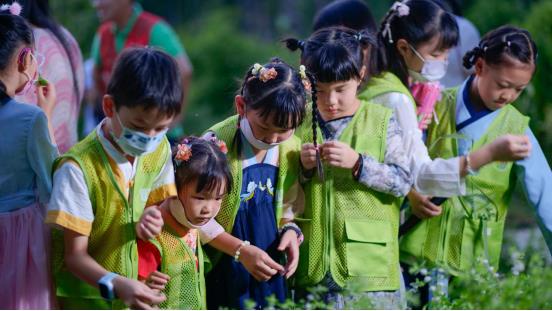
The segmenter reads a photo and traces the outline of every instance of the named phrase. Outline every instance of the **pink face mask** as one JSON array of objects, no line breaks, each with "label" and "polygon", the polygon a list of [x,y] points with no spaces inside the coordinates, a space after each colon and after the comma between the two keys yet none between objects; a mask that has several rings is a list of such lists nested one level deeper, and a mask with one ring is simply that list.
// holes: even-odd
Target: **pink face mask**
[{"label": "pink face mask", "polygon": [[22,65],[24,62],[25,58],[28,53],[30,53],[32,59],[34,59],[37,63],[37,69],[32,78],[27,72],[23,72],[23,74],[28,78],[27,82],[24,86],[20,91],[16,92],[17,95],[23,95],[27,94],[32,87],[37,84],[39,74],[38,73],[39,69],[42,65],[44,61],[43,60],[39,62],[37,58],[33,53],[32,49],[28,47],[22,49],[18,56],[18,65]]}]

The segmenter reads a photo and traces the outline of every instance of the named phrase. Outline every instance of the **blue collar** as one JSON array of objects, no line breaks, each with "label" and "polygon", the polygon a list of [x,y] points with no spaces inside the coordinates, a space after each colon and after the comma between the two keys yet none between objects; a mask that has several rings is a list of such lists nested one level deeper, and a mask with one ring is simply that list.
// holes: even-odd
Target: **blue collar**
[{"label": "blue collar", "polygon": [[469,113],[470,117],[466,120],[456,125],[456,131],[458,132],[467,126],[473,123],[487,115],[494,112],[486,107],[480,111],[476,111],[473,104],[470,99],[469,92],[475,76],[471,75],[465,84],[462,94],[463,102]]}]

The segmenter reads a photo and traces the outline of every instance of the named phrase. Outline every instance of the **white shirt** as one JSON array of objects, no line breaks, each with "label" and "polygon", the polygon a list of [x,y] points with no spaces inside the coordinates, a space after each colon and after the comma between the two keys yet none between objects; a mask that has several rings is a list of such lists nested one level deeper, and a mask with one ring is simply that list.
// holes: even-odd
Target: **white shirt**
[{"label": "white shirt", "polygon": [[379,104],[394,110],[398,122],[403,131],[403,137],[405,153],[410,155],[410,169],[414,182],[414,188],[422,194],[426,195],[442,197],[448,197],[465,194],[465,183],[464,179],[460,177],[460,163],[459,158],[445,159],[431,159],[422,138],[422,132],[418,127],[418,123],[413,103],[408,96],[398,92],[389,92],[373,98],[372,102]]},{"label": "white shirt", "polygon": [[[87,236],[89,235],[94,218],[93,208],[89,196],[87,185],[82,171],[78,165],[70,160],[61,165],[61,167],[55,171],[53,178],[53,189],[48,208],[47,222],[63,227]],[[130,184],[136,174],[137,160],[130,163],[123,154],[119,152],[105,136],[102,127],[106,120],[105,118],[96,128],[95,130],[98,135],[100,143],[107,154],[117,165],[118,169],[122,172],[124,185],[119,185],[127,198],[129,194]],[[174,185],[174,171],[171,158],[170,146],[168,146],[167,158],[164,166],[160,173],[155,180],[151,189],[152,191],[166,186]]]}]

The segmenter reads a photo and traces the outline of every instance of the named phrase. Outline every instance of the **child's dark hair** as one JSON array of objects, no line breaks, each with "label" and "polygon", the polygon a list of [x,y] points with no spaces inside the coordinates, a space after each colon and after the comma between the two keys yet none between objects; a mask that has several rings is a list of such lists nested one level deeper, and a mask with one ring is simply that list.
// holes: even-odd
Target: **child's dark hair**
[{"label": "child's dark hair", "polygon": [[406,0],[401,2],[396,2],[387,14],[382,22],[378,36],[378,51],[376,72],[380,74],[385,71],[389,71],[398,76],[405,85],[408,85],[408,69],[402,57],[397,50],[396,44],[400,39],[404,39],[416,49],[420,43],[428,42],[436,36],[439,36],[439,42],[438,49],[449,49],[457,45],[459,38],[459,30],[456,22],[454,16],[445,10],[443,6],[431,0]]},{"label": "child's dark hair", "polygon": [[183,99],[183,92],[180,73],[176,61],[170,56],[164,52],[150,47],[143,48],[134,48],[123,51],[118,58],[107,88],[107,94],[112,96],[117,110],[124,106],[130,108],[139,107],[143,107],[147,110],[156,108],[161,113],[169,117],[178,115],[180,113]]},{"label": "child's dark hair", "polygon": [[336,0],[323,7],[317,14],[313,23],[313,32],[323,28],[342,26],[357,30],[365,30],[376,33],[377,29],[377,25],[370,9],[364,1],[358,0]]},{"label": "child's dark hair", "polygon": [[478,58],[483,58],[487,64],[499,65],[508,61],[505,56],[512,58],[526,64],[532,64],[536,66],[537,55],[538,55],[537,47],[530,34],[527,30],[508,25],[505,25],[489,32],[482,38],[478,46],[465,54],[463,61],[464,67],[469,69],[476,64]]},{"label": "child's dark hair", "polygon": [[[289,65],[277,58],[273,58],[269,63],[263,65],[263,68],[268,69],[274,68],[277,74],[275,78],[264,81],[258,75],[254,74],[255,70],[255,66],[250,67],[245,76],[241,87],[239,93],[244,98],[246,109],[256,110],[260,117],[266,120],[270,117],[270,122],[275,126],[285,129],[294,129],[300,126],[305,116],[306,96],[307,95],[299,73]],[[237,133],[234,140],[234,146],[241,150],[241,136]]]},{"label": "child's dark hair", "polygon": [[182,140],[182,144],[192,152],[187,160],[177,160],[178,146],[173,150],[173,162],[175,170],[175,180],[178,192],[186,185],[197,180],[197,185],[196,192],[210,191],[209,192],[215,191],[218,195],[223,188],[226,194],[231,191],[232,177],[228,164],[226,156],[219,145],[214,141],[196,137],[187,137]]},{"label": "child's dark hair", "polygon": [[318,30],[309,37],[306,41],[290,38],[283,40],[291,51],[301,50],[301,63],[306,66],[309,73],[308,75],[312,85],[312,117],[313,141],[316,148],[317,142],[317,120],[318,116],[316,86],[316,82],[328,83],[342,81],[347,81],[353,79],[361,80],[366,79],[369,74],[367,69],[363,78],[362,74],[363,66],[365,65],[364,50],[368,50],[368,58],[371,50],[375,45],[375,38],[369,31],[358,31],[344,27],[332,27]]},{"label": "child's dark hair", "polygon": [[[25,20],[25,19],[19,16],[10,14],[9,11],[0,11],[0,72],[5,71],[12,61],[16,61],[17,54],[21,50],[17,49],[24,45],[30,47],[33,45],[34,41],[32,30]],[[0,92],[4,97],[6,92],[6,87],[2,81],[0,81]]]}]

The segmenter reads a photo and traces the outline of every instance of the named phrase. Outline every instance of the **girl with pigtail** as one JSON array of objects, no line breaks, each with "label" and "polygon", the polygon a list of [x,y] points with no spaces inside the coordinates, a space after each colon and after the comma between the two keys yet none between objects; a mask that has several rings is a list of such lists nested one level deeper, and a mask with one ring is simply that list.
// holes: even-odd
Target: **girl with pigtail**
[{"label": "girl with pigtail", "polygon": [[239,93],[234,99],[238,114],[214,125],[203,137],[215,137],[226,142],[229,151],[227,155],[233,179],[230,192],[222,201],[221,209],[216,219],[226,233],[214,238],[210,245],[226,253],[209,252],[214,268],[206,277],[208,308],[213,309],[223,308],[244,309],[248,300],[253,301],[256,308],[265,308],[268,304],[267,297],[274,296],[278,302],[284,302],[287,296],[285,280],[295,273],[299,258],[299,246],[303,237],[300,229],[293,221],[295,211],[302,209],[302,192],[298,181],[300,142],[293,132],[304,120],[308,82],[304,70],[297,71],[277,58],[264,65],[256,64],[248,70]]},{"label": "girl with pigtail", "polygon": [[[447,12],[438,4],[430,0],[405,0],[395,2],[384,19],[377,35],[378,43],[376,68],[373,68],[374,76],[370,78],[365,89],[359,93],[359,97],[394,110],[403,132],[405,152],[410,155],[410,168],[413,174],[413,189],[408,194],[409,213],[413,214],[407,222],[404,232],[420,220],[439,215],[442,211],[440,204],[447,197],[465,193],[465,177],[470,170],[475,170],[494,161],[511,161],[523,158],[528,152],[527,138],[523,136],[503,136],[491,141],[478,151],[452,158],[444,157],[430,158],[424,141],[422,132],[433,119],[438,123],[438,118],[434,118],[434,107],[441,95],[441,88],[438,80],[442,78],[446,72],[448,51],[458,43],[458,28],[453,16]],[[514,150],[510,147],[515,144],[526,145],[523,150]],[[433,200],[429,195],[437,196]]]},{"label": "girl with pigtail", "polygon": [[[407,157],[402,150],[403,146],[401,131],[393,111],[379,105],[374,105],[357,98],[357,91],[368,73],[364,61],[365,49],[372,50],[376,40],[368,33],[339,27],[318,30],[305,42],[295,39],[284,40],[291,50],[301,49],[301,62],[312,75],[312,114],[308,115],[307,121],[297,132],[303,143],[301,154],[302,178],[305,195],[305,204],[301,224],[306,240],[301,247],[299,265],[296,275],[295,282],[299,296],[303,298],[310,287],[321,285],[329,289],[323,300],[334,308],[348,308],[343,292],[349,285],[364,293],[351,299],[370,298],[375,308],[405,308],[405,303],[400,291],[401,281],[398,252],[399,199],[409,191],[412,181]],[[320,165],[319,174],[314,171]]]},{"label": "girl with pigtail", "polygon": [[[467,194],[450,198],[443,204],[441,215],[423,221],[401,240],[401,260],[408,264],[423,260],[430,266],[442,266],[448,272],[444,279],[444,290],[450,276],[470,271],[480,258],[490,269],[498,270],[505,221],[510,201],[516,181],[520,181],[530,205],[535,209],[538,221],[549,248],[552,249],[552,173],[538,142],[528,125],[529,119],[512,106],[530,82],[536,69],[537,59],[537,48],[528,31],[512,26],[502,26],[485,34],[478,46],[464,56],[464,66],[468,69],[475,67],[475,73],[460,86],[444,92],[443,100],[436,105],[435,112],[440,122],[429,125],[427,143],[435,146],[430,152],[430,156],[452,157],[480,151],[485,145],[501,135],[525,135],[526,141],[513,142],[512,148],[522,150],[531,146],[531,152],[526,158],[513,162],[500,162],[485,166],[478,171],[472,170],[466,181]],[[461,136],[465,139],[455,140],[447,138]]]}]

